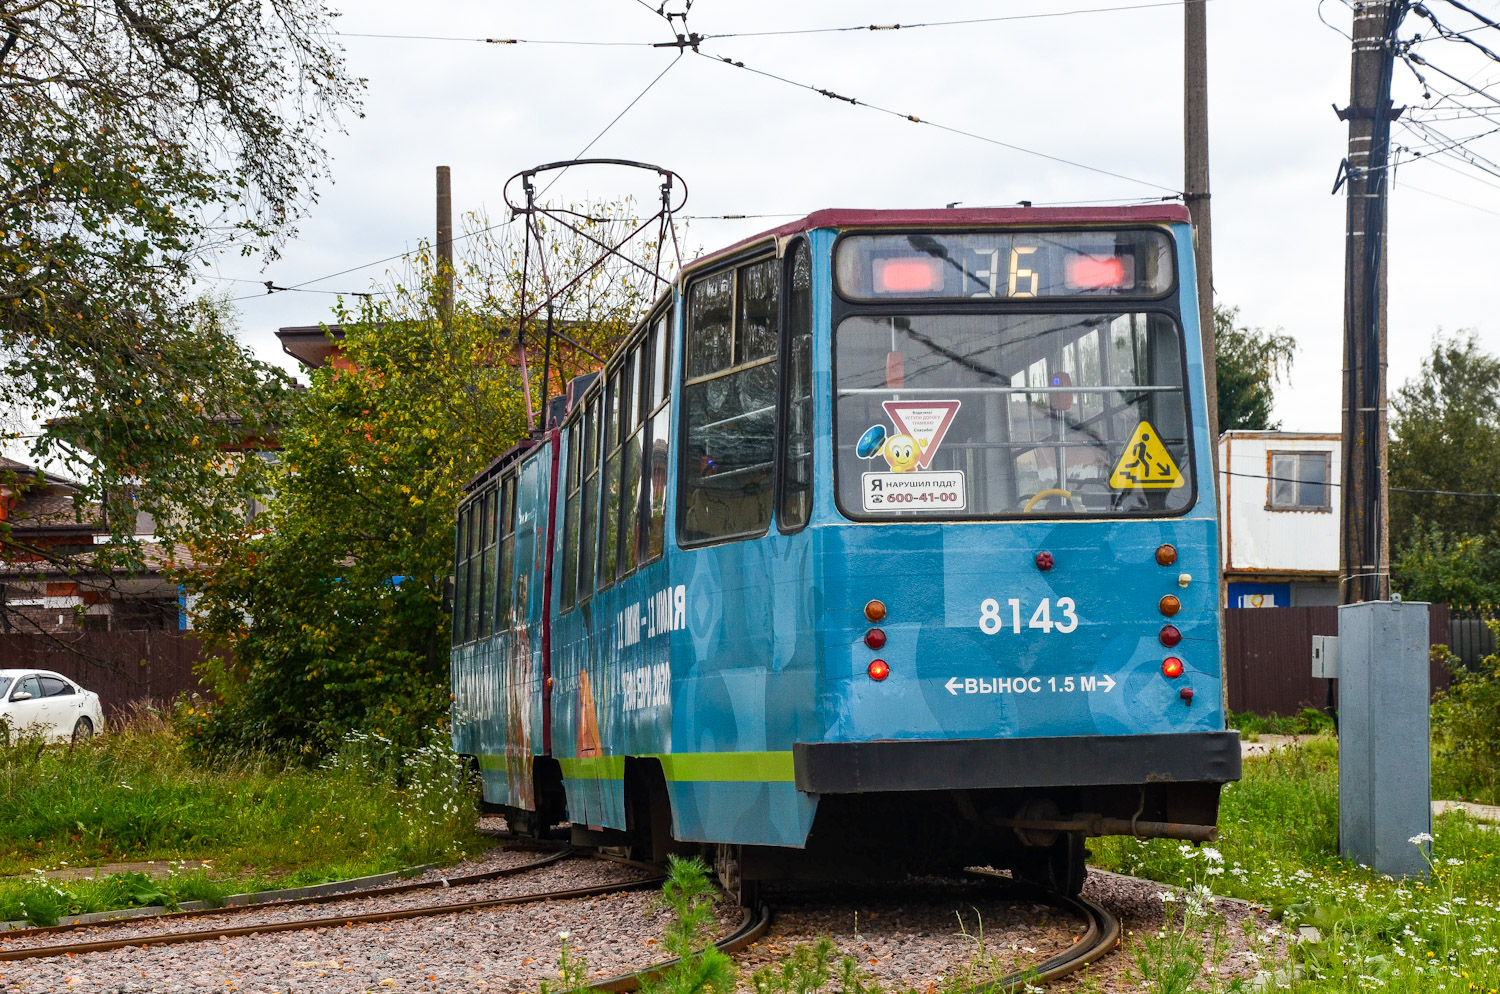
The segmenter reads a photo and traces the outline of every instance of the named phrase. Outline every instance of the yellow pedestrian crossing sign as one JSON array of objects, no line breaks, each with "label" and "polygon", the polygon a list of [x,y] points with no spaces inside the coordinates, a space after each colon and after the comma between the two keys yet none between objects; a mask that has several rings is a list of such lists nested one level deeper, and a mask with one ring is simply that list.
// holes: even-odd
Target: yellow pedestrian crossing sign
[{"label": "yellow pedestrian crossing sign", "polygon": [[1117,490],[1140,488],[1171,489],[1185,486],[1186,482],[1155,430],[1148,421],[1142,420],[1131,437],[1109,480],[1110,487]]}]

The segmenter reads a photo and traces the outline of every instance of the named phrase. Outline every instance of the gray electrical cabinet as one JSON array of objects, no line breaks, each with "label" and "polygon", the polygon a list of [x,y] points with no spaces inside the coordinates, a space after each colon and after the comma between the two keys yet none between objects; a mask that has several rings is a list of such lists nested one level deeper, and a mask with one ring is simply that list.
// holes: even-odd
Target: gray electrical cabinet
[{"label": "gray electrical cabinet", "polygon": [[1429,628],[1427,603],[1380,601],[1340,606],[1336,663],[1339,686],[1339,802],[1340,854],[1344,858],[1396,877],[1426,874],[1431,842],[1414,844],[1411,839],[1431,832]]}]

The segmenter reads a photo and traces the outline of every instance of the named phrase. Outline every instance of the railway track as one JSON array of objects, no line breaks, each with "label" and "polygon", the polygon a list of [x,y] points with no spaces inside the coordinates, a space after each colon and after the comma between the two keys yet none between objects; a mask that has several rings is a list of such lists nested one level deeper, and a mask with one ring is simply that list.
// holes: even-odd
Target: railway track
[{"label": "railway track", "polygon": [[[0,938],[0,962],[58,957],[126,948],[216,941],[228,938],[326,928],[341,928],[425,917],[469,913],[538,902],[593,897],[658,887],[665,878],[659,875],[633,881],[604,883],[583,887],[529,891],[525,893],[351,915],[317,915],[292,920],[169,930],[156,933],[95,937],[98,933],[163,921],[194,923],[195,919],[218,918],[256,910],[274,910],[404,894],[419,890],[472,885],[520,875],[570,859],[595,858],[660,870],[640,863],[566,848],[525,864],[433,881],[407,883],[294,900],[85,924],[74,924],[31,929]],[[1117,920],[1103,907],[1084,898],[1072,898],[986,871],[969,871],[1020,899],[1048,904],[1078,917],[1087,924],[1085,933],[1066,950],[1023,971],[983,984],[987,991],[1018,990],[1060,979],[1107,955],[1119,943],[1120,929]],[[745,910],[740,926],[715,944],[728,955],[744,950],[766,933],[774,917],[770,905]],[[636,990],[642,982],[670,970],[676,959],[594,982],[585,989],[619,994]],[[88,929],[91,936],[83,941],[63,941],[14,948],[13,941],[45,935],[63,934]]]}]

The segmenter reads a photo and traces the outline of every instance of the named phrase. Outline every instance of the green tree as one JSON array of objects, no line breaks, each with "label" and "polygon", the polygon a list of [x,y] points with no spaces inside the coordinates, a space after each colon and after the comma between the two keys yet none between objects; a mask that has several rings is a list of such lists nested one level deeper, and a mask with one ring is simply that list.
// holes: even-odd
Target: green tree
[{"label": "green tree", "polygon": [[1218,423],[1220,432],[1235,429],[1277,429],[1281,422],[1272,420],[1273,388],[1290,370],[1296,348],[1295,340],[1289,335],[1236,325],[1239,308],[1215,305],[1214,310],[1216,341],[1216,380],[1218,391]]},{"label": "green tree", "polygon": [[[318,756],[356,727],[411,744],[448,714],[448,618],[441,601],[453,554],[455,509],[467,481],[527,433],[515,316],[516,278],[510,268],[519,233],[474,218],[455,269],[457,303],[452,314],[442,314],[439,278],[431,255],[420,253],[408,278],[352,310],[339,310],[345,364],[314,370],[310,387],[291,407],[280,435],[284,450],[268,512],[238,533],[209,529],[192,549],[198,567],[185,582],[199,596],[194,625],[225,653],[206,672],[222,701],[202,731],[210,747],[288,748]],[[595,285],[557,302],[572,334],[603,354],[630,328],[626,316],[641,313],[650,281],[627,280],[606,269]],[[587,273],[597,252],[586,238],[559,238],[549,245],[549,271],[555,286]],[[526,328],[534,409],[542,410],[542,325],[534,318]],[[569,364],[591,363],[584,353],[565,353]],[[629,226],[628,211],[616,209],[616,225]],[[609,237],[611,223],[603,222],[594,237]],[[540,291],[534,286],[527,294],[536,307]],[[643,242],[641,257],[655,248]]]},{"label": "green tree", "polygon": [[1479,607],[1500,603],[1500,551],[1491,535],[1461,535],[1448,532],[1438,525],[1419,525],[1410,530],[1392,565],[1395,585],[1404,597],[1413,600],[1448,604],[1457,607]]},{"label": "green tree", "polygon": [[[26,425],[32,456],[84,476],[89,499],[105,502],[116,537],[129,537],[137,510],[151,510],[163,527],[201,525],[184,517],[187,491],[224,470],[213,455],[236,443],[276,401],[284,382],[238,347],[223,303],[198,303],[186,292],[193,272],[220,251],[275,253],[326,170],[321,131],[355,103],[361,83],[349,76],[327,34],[331,14],[315,0],[0,0],[0,405]],[[59,432],[39,430],[47,419],[62,420]]]},{"label": "green tree", "polygon": [[1483,536],[1493,543],[1500,524],[1500,499],[1404,493],[1393,488],[1491,494],[1500,490],[1500,358],[1485,352],[1471,331],[1451,337],[1436,336],[1418,374],[1400,387],[1391,399],[1391,437],[1389,447],[1391,549],[1404,551],[1429,526],[1439,526],[1453,538]]}]

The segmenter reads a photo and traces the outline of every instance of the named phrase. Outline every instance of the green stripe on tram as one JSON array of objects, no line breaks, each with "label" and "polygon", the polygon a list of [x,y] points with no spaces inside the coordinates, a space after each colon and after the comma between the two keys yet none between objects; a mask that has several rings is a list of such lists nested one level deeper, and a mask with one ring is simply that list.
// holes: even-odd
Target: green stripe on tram
[{"label": "green stripe on tram", "polygon": [[[789,751],[766,751],[762,752],[716,752],[673,754],[649,754],[639,758],[655,758],[661,762],[666,780],[676,782],[794,782],[793,754]],[[565,778],[577,780],[623,780],[625,756],[602,756],[597,757],[560,757],[558,761]],[[486,754],[479,757],[480,768],[501,770],[505,769],[505,756],[496,754]]]}]

